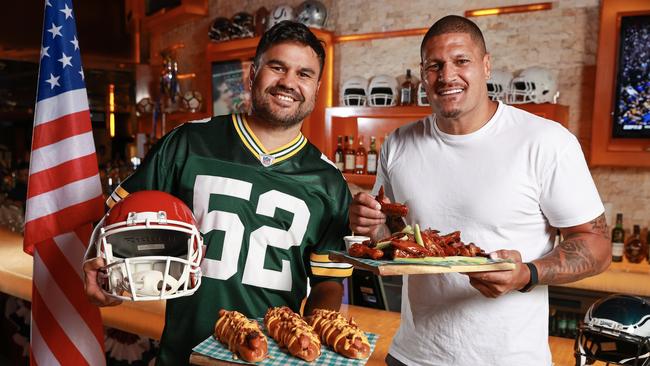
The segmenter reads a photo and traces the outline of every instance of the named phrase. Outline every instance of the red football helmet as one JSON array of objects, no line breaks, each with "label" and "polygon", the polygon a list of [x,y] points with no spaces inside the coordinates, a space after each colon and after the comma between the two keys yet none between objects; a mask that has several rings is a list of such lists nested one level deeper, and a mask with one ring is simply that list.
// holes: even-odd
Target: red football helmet
[{"label": "red football helmet", "polygon": [[104,259],[106,264],[100,271],[98,280],[104,292],[110,296],[124,300],[142,301],[174,298],[193,294],[200,287],[201,277],[200,262],[202,258],[202,238],[191,210],[179,199],[167,193],[159,191],[139,191],[131,194],[115,204],[94,229],[88,249],[87,258],[92,251],[96,251],[96,256]]}]

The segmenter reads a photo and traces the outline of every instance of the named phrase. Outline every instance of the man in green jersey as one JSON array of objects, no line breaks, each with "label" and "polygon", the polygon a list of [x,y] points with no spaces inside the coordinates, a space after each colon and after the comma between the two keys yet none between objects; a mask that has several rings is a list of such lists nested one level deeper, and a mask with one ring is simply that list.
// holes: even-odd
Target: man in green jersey
[{"label": "man in green jersey", "polygon": [[[287,21],[278,24],[265,33],[259,43],[250,73],[253,107],[252,115],[226,115],[182,125],[169,133],[151,150],[141,167],[119,186],[107,201],[109,206],[137,190],[159,190],[168,192],[182,199],[193,211],[207,247],[201,267],[203,274],[201,286],[193,296],[167,300],[166,318],[157,365],[187,365],[191,348],[211,335],[220,308],[239,311],[250,317],[262,317],[269,306],[287,305],[297,312],[307,294],[308,278],[311,289],[303,311],[309,315],[314,308],[340,309],[342,294],[341,280],[353,271],[349,265],[328,262],[327,251],[343,249],[342,237],[347,235],[348,207],[352,197],[342,176],[329,160],[300,133],[303,119],[313,111],[326,52],[319,40],[303,24]],[[104,295],[96,285],[97,271],[104,263],[95,259],[84,264],[87,296],[98,305],[116,305],[115,300]]]}]

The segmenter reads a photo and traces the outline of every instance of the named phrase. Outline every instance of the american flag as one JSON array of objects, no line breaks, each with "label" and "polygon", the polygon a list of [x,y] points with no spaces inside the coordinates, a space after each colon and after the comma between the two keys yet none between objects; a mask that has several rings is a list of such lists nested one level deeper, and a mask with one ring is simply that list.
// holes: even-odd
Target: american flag
[{"label": "american flag", "polygon": [[25,219],[24,251],[34,256],[32,298],[31,343],[30,358],[32,365],[105,365],[102,322],[99,310],[86,299],[83,286],[82,261],[92,228],[91,224],[103,215],[103,201],[82,66],[71,0],[45,0],[45,11],[33,135]]}]

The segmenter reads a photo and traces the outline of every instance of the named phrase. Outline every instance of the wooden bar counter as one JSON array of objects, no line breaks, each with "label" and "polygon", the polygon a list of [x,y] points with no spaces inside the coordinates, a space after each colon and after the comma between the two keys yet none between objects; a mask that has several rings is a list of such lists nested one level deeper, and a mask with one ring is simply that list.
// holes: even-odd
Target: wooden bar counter
[{"label": "wooden bar counter", "polygon": [[[31,302],[32,258],[22,251],[22,236],[0,228],[0,291]],[[105,325],[155,339],[159,339],[162,332],[164,319],[164,301],[132,303],[126,302],[118,306],[101,308],[101,314]],[[597,276],[562,286],[572,288],[617,293],[626,293],[650,297],[650,288],[647,284],[650,277],[650,267],[647,263],[632,264],[624,263],[613,263],[607,271]],[[362,329],[379,335],[375,350],[368,361],[368,365],[384,365],[384,358],[388,351],[391,340],[399,325],[399,313],[378,310],[350,305],[343,305],[341,310],[345,315],[354,317]],[[548,337],[555,366],[566,366],[573,365],[573,340],[564,338]]]}]

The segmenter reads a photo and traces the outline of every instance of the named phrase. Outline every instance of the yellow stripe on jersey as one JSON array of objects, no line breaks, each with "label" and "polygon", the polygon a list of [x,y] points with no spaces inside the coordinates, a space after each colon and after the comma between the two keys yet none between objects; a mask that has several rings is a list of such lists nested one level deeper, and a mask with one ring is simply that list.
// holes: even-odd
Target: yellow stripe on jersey
[{"label": "yellow stripe on jersey", "polygon": [[245,115],[241,114],[233,114],[232,118],[234,126],[242,142],[246,147],[255,157],[257,159],[261,161],[261,155],[270,156],[273,158],[271,165],[288,159],[294,156],[304,148],[307,144],[308,140],[299,132],[296,137],[286,144],[270,152],[266,149],[252,130],[249,125]]},{"label": "yellow stripe on jersey", "polygon": [[[275,162],[280,162],[285,160],[295,155],[307,144],[308,140],[305,138],[300,146],[290,153],[287,154],[281,157],[275,159]],[[299,136],[298,138],[302,137],[303,136]]]},{"label": "yellow stripe on jersey", "polygon": [[260,158],[260,156],[254,148],[248,141],[244,135],[243,131],[240,128],[237,119],[237,115],[235,114],[231,114],[232,118],[233,124],[242,142],[257,159],[258,161]]},{"label": "yellow stripe on jersey", "polygon": [[286,144],[274,150],[269,152],[269,154],[274,154],[282,151],[288,148],[292,147],[297,143],[298,143],[302,136],[302,135],[300,132],[293,140]]},{"label": "yellow stripe on jersey", "polygon": [[129,192],[124,189],[120,186],[118,186],[112,193],[108,198],[106,201],[106,205],[110,208],[112,208],[115,204],[129,195]]},{"label": "yellow stripe on jersey", "polygon": [[256,145],[263,153],[268,155],[270,154],[256,136],[249,126],[245,115],[241,114],[241,118],[245,129],[248,136],[250,136],[253,140]]},{"label": "yellow stripe on jersey", "polygon": [[336,277],[348,277],[352,275],[353,269],[352,267],[346,269],[336,268],[328,268],[316,267],[312,266],[312,273],[317,276]]},{"label": "yellow stripe on jersey", "polygon": [[313,274],[318,276],[339,277],[349,277],[352,273],[352,266],[347,263],[334,262],[330,260],[327,254],[322,254],[310,253],[310,263],[311,269]]},{"label": "yellow stripe on jersey", "polygon": [[329,255],[327,254],[321,254],[311,253],[310,255],[310,259],[311,261],[328,263],[329,262],[331,262],[331,260],[329,260]]}]

